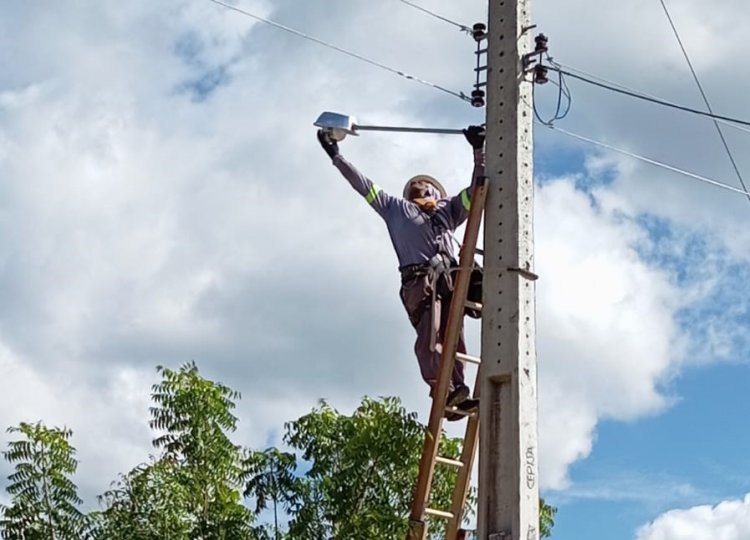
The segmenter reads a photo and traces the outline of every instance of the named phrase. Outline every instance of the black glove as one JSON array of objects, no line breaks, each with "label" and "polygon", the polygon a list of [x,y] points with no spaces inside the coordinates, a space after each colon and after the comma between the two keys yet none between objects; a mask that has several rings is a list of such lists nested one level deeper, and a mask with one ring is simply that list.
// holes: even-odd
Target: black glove
[{"label": "black glove", "polygon": [[339,154],[339,150],[337,142],[331,139],[327,133],[322,129],[317,130],[317,138],[325,152],[329,155],[331,159],[335,158]]},{"label": "black glove", "polygon": [[467,140],[471,145],[475,149],[479,149],[483,148],[485,140],[485,128],[482,126],[471,125],[466,129],[462,130]]}]

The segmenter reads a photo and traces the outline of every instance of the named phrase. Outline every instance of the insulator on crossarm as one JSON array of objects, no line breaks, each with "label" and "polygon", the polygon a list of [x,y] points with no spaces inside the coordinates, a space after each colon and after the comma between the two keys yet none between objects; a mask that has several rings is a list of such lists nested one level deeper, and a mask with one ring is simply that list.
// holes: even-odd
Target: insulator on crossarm
[{"label": "insulator on crossarm", "polygon": [[476,89],[471,92],[471,102],[472,106],[477,107],[483,107],[485,104],[485,92],[482,90]]},{"label": "insulator on crossarm", "polygon": [[543,66],[538,64],[534,68],[534,84],[544,84],[548,82],[548,69]]},{"label": "insulator on crossarm", "polygon": [[539,53],[547,51],[548,45],[548,39],[545,35],[541,33],[535,37],[535,52]]},{"label": "insulator on crossarm", "polygon": [[475,41],[479,42],[485,39],[487,35],[486,30],[486,25],[483,23],[477,23],[473,25],[472,31],[472,35]]}]

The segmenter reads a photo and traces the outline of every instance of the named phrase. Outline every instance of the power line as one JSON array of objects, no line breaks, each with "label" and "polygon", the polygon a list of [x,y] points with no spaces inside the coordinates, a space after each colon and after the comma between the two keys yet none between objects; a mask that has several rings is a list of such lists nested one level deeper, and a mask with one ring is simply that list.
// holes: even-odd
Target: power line
[{"label": "power line", "polygon": [[553,125],[544,125],[549,129],[559,132],[573,138],[613,151],[639,160],[686,176],[714,186],[730,191],[745,195],[750,197],[750,192],[735,187],[689,171],[628,151],[566,130]]},{"label": "power line", "polygon": [[448,23],[453,25],[457,27],[462,31],[470,34],[472,33],[472,29],[465,25],[459,23],[447,18],[416,4],[411,2],[407,0],[398,0],[403,3],[423,12],[431,16]]},{"label": "power line", "polygon": [[[572,97],[562,74],[558,74],[559,78],[558,82],[551,80],[549,82],[558,88],[558,92],[556,108],[554,115],[548,120],[544,120],[541,116],[538,110],[536,96],[536,84],[532,84],[532,99],[533,103],[532,108],[535,116],[538,121],[545,125],[552,125],[555,121],[564,119],[568,114],[572,106]],[[565,97],[566,103],[565,107],[562,106],[563,97]],[[524,102],[528,103],[524,98]]]},{"label": "power line", "polygon": [[[713,115],[713,110],[695,69],[691,61],[667,6],[664,0],[659,0],[662,6],[674,34],[691,72],[708,111]],[[744,179],[736,162],[722,130],[714,117],[714,123],[724,148],[743,189],[747,191]],[[750,195],[748,195],[748,201],[750,201]]]},{"label": "power line", "polygon": [[219,0],[208,0],[214,3],[284,31],[313,42],[372,65],[407,79],[436,89],[454,96],[464,101],[470,102],[470,98],[462,93],[456,92],[430,82],[411,75],[350,51],[281,24],[259,16],[247,11],[225,3]]},{"label": "power line", "polygon": [[625,95],[657,104],[710,118],[736,123],[746,126],[750,126],[750,121],[719,115],[688,107],[668,101],[652,97],[635,92],[616,87],[616,86],[596,81],[581,75],[575,74],[562,68],[562,66],[553,64],[547,68],[586,83]]},{"label": "power line", "polygon": [[[640,95],[662,101],[666,101],[655,95],[628,86],[621,83],[610,80],[600,76],[572,66],[559,62],[554,62],[555,65],[591,78],[598,81],[612,85],[619,88],[627,90]],[[750,128],[744,127],[728,121],[719,119],[711,119],[724,125],[746,133],[750,133]]]}]

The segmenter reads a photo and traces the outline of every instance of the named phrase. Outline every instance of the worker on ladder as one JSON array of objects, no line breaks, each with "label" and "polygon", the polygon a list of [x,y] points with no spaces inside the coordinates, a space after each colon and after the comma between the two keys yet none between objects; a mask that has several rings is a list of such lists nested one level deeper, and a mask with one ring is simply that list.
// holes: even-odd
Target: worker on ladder
[{"label": "worker on ladder", "polygon": [[[450,198],[436,178],[426,175],[413,176],[405,185],[402,198],[387,194],[341,155],[337,142],[330,137],[328,130],[322,129],[317,132],[318,140],[337,168],[351,185],[384,220],[398,259],[401,278],[400,296],[417,336],[414,348],[423,378],[430,387],[432,396],[440,366],[441,345],[446,329],[453,284],[451,269],[457,266],[451,243],[451,233],[467,219],[471,199],[471,186]],[[478,401],[470,397],[470,390],[464,381],[464,363],[456,360],[452,374],[447,406],[467,413],[478,408]],[[463,133],[474,150],[474,165],[472,184],[479,178],[484,176],[484,127],[470,125]],[[466,353],[462,329],[459,337],[458,352]],[[448,412],[445,417],[449,420],[459,420],[463,415]]]}]

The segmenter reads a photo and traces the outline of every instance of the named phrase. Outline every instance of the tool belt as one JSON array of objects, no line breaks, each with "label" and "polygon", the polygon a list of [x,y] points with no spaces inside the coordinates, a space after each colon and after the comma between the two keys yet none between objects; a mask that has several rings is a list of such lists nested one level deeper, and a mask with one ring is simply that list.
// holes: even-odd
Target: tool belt
[{"label": "tool belt", "polygon": [[401,284],[405,285],[418,278],[430,275],[435,276],[446,275],[448,278],[452,267],[453,269],[457,264],[454,259],[448,256],[438,253],[427,262],[423,263],[408,265],[399,268],[401,275]]},{"label": "tool belt", "polygon": [[418,264],[408,265],[400,268],[401,278],[401,284],[405,285],[421,277],[427,276],[430,271],[430,266],[426,264]]},{"label": "tool belt", "polygon": [[[402,285],[407,285],[419,278],[427,277],[431,282],[434,291],[445,301],[449,302],[452,295],[454,283],[453,275],[458,269],[458,263],[451,257],[438,253],[425,263],[409,265],[400,268]],[[483,270],[479,265],[475,264],[470,276],[467,300],[476,303],[482,303],[482,288]],[[466,307],[465,314],[472,318],[480,318],[482,312]]]}]

